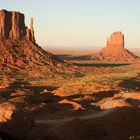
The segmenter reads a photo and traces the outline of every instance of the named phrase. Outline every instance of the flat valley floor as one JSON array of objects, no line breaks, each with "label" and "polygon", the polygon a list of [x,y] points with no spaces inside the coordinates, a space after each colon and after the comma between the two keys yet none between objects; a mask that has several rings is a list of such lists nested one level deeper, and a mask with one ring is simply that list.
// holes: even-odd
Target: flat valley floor
[{"label": "flat valley floor", "polygon": [[14,72],[9,71],[0,73],[0,101],[8,101],[16,105],[29,110],[33,115],[35,119],[35,125],[30,135],[30,139],[39,140],[95,140],[124,140],[131,139],[136,140],[140,139],[140,92],[140,63],[102,62],[95,61],[91,60],[70,60],[80,67],[85,67],[89,70],[92,66],[93,71],[68,73],[62,72],[55,72],[25,71],[19,71],[21,72],[13,71]]}]

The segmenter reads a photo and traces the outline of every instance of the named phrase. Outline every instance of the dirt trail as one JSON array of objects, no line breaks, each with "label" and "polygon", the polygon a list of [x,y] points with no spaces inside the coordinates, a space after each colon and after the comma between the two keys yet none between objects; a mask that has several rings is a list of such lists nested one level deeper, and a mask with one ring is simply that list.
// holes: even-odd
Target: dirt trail
[{"label": "dirt trail", "polygon": [[[106,101],[102,103],[101,108],[105,110],[96,113],[94,112],[87,115],[76,116],[66,117],[68,118],[56,119],[40,120],[36,120],[35,122],[36,124],[40,123],[45,124],[56,124],[63,123],[71,121],[75,119],[79,119],[83,120],[94,119],[102,117],[108,114],[114,110],[116,106],[117,107],[126,106],[130,106],[126,101],[129,97],[129,99],[131,98],[132,99],[136,99],[140,100],[140,93],[136,92],[132,93],[123,93],[123,95],[120,95],[120,98],[113,100],[114,99],[108,100],[106,100]],[[133,100],[133,102],[132,102],[134,106],[135,104],[136,106],[137,102],[135,103]]]},{"label": "dirt trail", "polygon": [[35,123],[38,124],[38,123],[45,124],[56,124],[63,123],[71,121],[75,119],[87,120],[88,119],[93,119],[105,116],[106,115],[112,111],[113,111],[113,109],[110,109],[106,110],[96,113],[95,112],[88,115],[83,115],[75,117],[69,117],[61,119],[56,119],[50,120],[52,119],[48,120],[36,120]]}]

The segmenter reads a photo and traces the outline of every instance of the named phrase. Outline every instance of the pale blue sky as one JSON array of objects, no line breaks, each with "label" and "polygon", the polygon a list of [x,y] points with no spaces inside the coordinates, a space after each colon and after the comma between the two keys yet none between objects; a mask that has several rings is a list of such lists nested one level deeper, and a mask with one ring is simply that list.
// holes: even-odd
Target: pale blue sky
[{"label": "pale blue sky", "polygon": [[0,8],[10,10],[16,10],[20,11],[24,13],[26,17],[26,24],[29,25],[29,21],[30,17],[34,17],[35,23],[35,31],[36,39],[39,44],[43,46],[76,46],[78,47],[83,46],[87,47],[88,46],[94,47],[95,46],[105,46],[107,37],[111,33],[115,31],[122,31],[125,35],[126,47],[140,47],[140,0],[0,0]]}]

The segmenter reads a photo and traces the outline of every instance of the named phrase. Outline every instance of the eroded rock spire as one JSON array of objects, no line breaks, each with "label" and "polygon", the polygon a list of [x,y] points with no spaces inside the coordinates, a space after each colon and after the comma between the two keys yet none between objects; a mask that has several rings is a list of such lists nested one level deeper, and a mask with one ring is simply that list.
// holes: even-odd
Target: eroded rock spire
[{"label": "eroded rock spire", "polygon": [[34,21],[33,16],[30,21],[30,25],[31,35],[31,40],[34,41],[35,41],[34,34],[34,26],[33,28],[34,24]]}]

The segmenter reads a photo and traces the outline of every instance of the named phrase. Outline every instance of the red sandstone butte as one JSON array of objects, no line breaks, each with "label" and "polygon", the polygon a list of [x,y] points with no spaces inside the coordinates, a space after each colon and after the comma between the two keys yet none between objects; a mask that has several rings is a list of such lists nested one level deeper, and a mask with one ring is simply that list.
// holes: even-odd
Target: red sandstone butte
[{"label": "red sandstone butte", "polygon": [[98,53],[93,57],[92,58],[92,59],[97,60],[112,61],[129,61],[127,62],[131,61],[130,62],[140,61],[140,58],[128,50],[123,47],[125,46],[124,39],[124,34],[123,34],[120,32],[115,32],[108,38],[107,39],[107,43],[105,48],[104,48]]},{"label": "red sandstone butte", "polygon": [[5,10],[1,10],[0,13],[0,39],[8,39],[17,40],[25,38],[30,41],[35,41],[34,38],[33,20],[32,18],[31,20],[31,29],[29,29],[25,26],[24,19],[24,14],[23,14],[19,12],[14,12],[16,11],[10,12]]},{"label": "red sandstone butte", "polygon": [[54,71],[60,71],[64,69],[65,65],[67,66],[67,63],[50,53],[44,50],[36,43],[34,35],[34,31],[33,22],[34,24],[33,18],[31,18],[30,25],[30,30],[25,24],[25,19],[24,14],[14,11],[0,10],[0,70],[5,69],[29,69],[34,70],[40,68],[41,69],[45,68],[45,70]]}]

